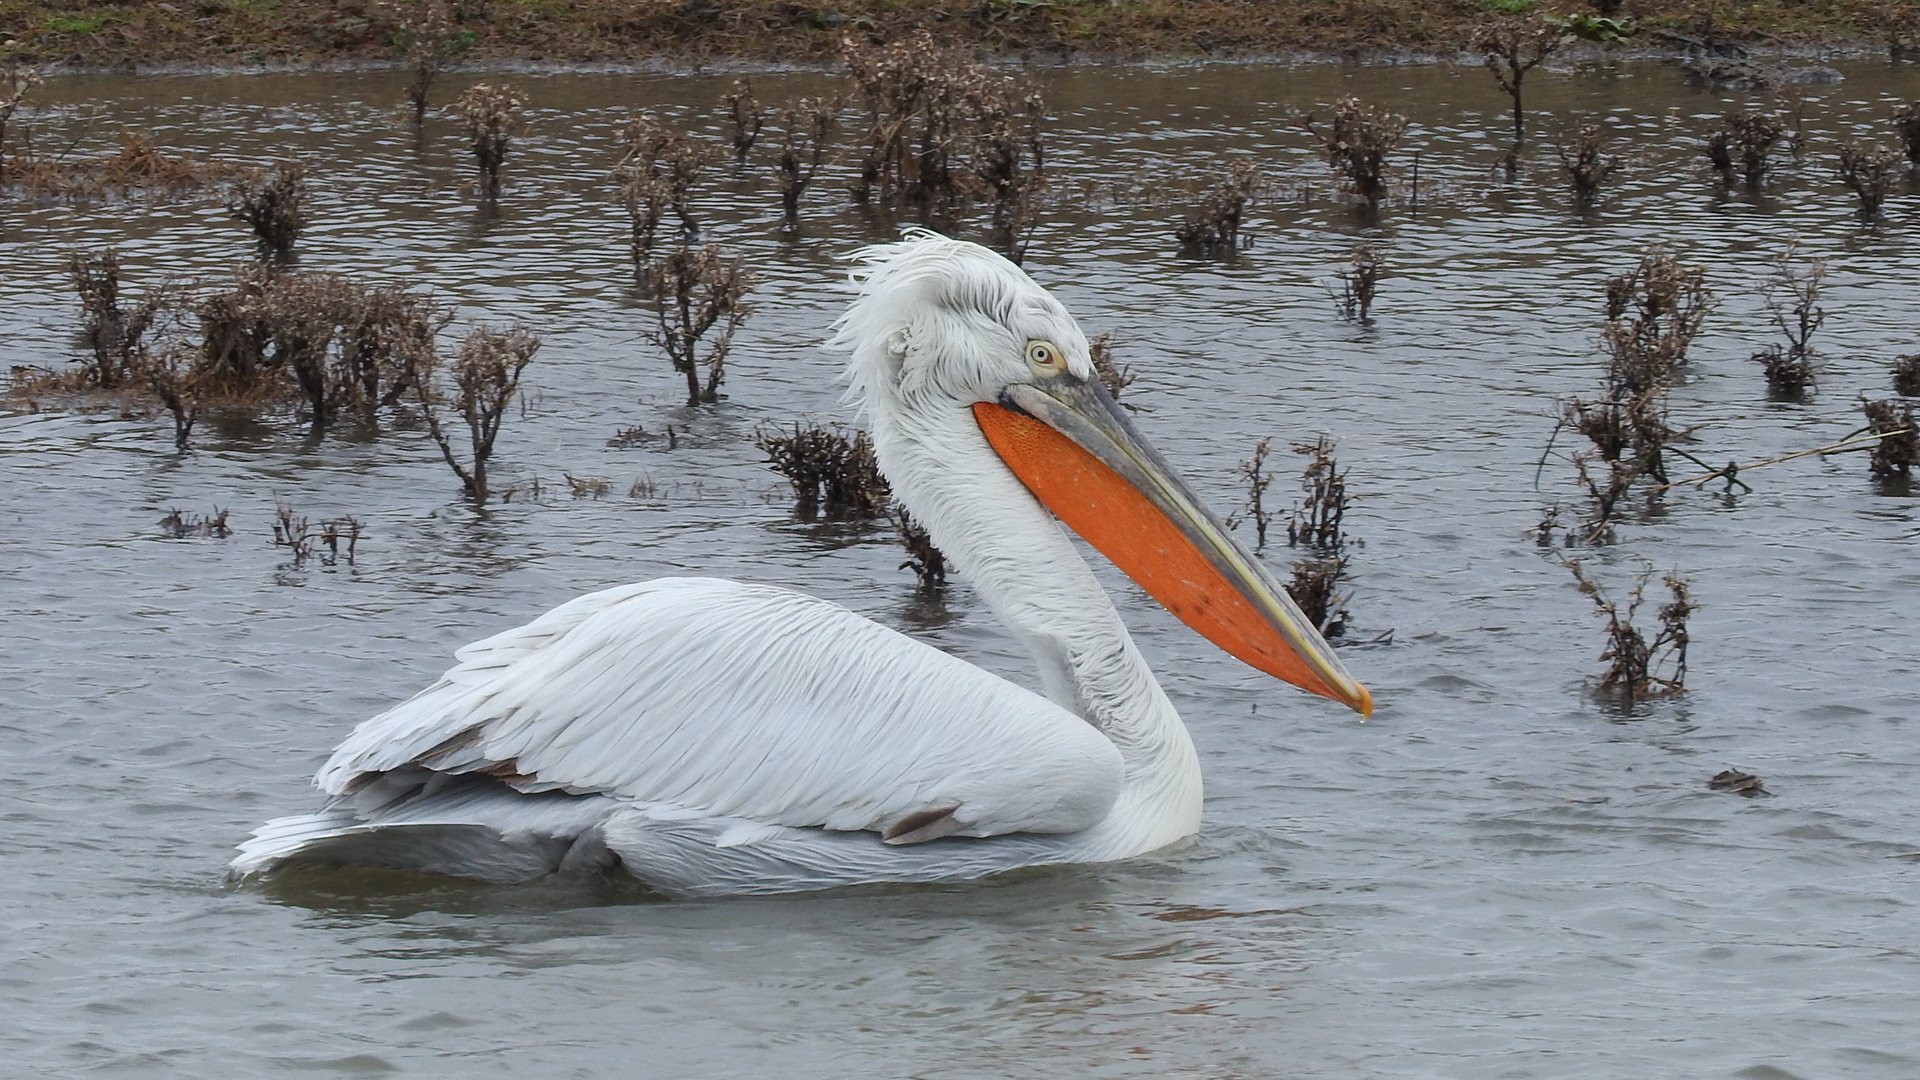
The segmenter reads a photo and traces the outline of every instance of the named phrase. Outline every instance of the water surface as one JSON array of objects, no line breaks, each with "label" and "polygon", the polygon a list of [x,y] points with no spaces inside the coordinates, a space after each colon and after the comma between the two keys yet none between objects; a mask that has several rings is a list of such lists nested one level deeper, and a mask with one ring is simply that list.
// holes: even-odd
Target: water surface
[{"label": "water surface", "polygon": [[[1205,181],[1236,155],[1260,160],[1275,192],[1249,211],[1250,248],[1229,261],[1181,258],[1171,239],[1178,203],[1061,199],[1048,208],[1026,261],[1137,373],[1138,423],[1207,498],[1230,510],[1251,444],[1334,435],[1353,490],[1352,629],[1347,661],[1380,703],[1370,724],[1220,657],[1106,568],[1101,569],[1202,750],[1208,820],[1188,851],[984,883],[752,901],[662,903],[615,884],[481,888],[326,873],[235,891],[221,877],[232,846],[259,820],[313,805],[307,777],[350,726],[429,681],[459,646],[608,584],[694,571],[776,582],[826,596],[1022,681],[1027,661],[963,585],[927,604],[885,532],[797,522],[749,439],[758,424],[851,418],[826,327],[845,301],[844,255],[892,228],[852,212],[825,177],[800,236],[782,236],[769,176],[719,167],[704,202],[712,233],[762,274],[720,407],[689,412],[630,292],[623,219],[605,180],[618,127],[634,106],[707,130],[732,76],[519,73],[529,121],[497,213],[476,206],[452,122],[401,123],[399,77],[384,73],[62,79],[45,86],[34,123],[107,146],[122,128],[220,159],[312,161],[313,208],[300,266],[432,288],[469,322],[524,321],[546,340],[494,466],[506,484],[541,479],[546,494],[474,511],[420,430],[309,437],[297,422],[206,424],[182,456],[163,417],[60,411],[0,416],[0,579],[7,597],[0,702],[8,794],[0,798],[0,1074],[39,1076],[1475,1077],[1910,1077],[1920,1071],[1915,696],[1916,499],[1870,479],[1858,454],[1751,471],[1752,494],[1678,491],[1584,558],[1617,596],[1642,568],[1682,573],[1699,599],[1686,695],[1629,711],[1593,699],[1602,623],[1530,532],[1547,504],[1576,501],[1568,464],[1544,453],[1558,397],[1596,391],[1601,284],[1657,242],[1704,266],[1717,303],[1671,406],[1707,461],[1749,461],[1833,442],[1861,425],[1858,397],[1888,397],[1887,363],[1920,347],[1912,192],[1863,225],[1830,169],[1834,143],[1850,134],[1890,142],[1892,105],[1920,96],[1916,68],[1854,63],[1841,84],[1806,88],[1806,147],[1761,194],[1721,190],[1695,147],[1713,117],[1765,97],[1685,88],[1675,68],[1648,64],[1551,72],[1529,85],[1539,133],[1518,179],[1497,172],[1507,106],[1480,69],[1215,66],[1051,72],[1051,162],[1063,186]],[[0,216],[0,341],[10,364],[61,365],[77,354],[66,252],[118,246],[129,289],[218,280],[248,255],[248,236],[211,199],[84,206],[8,204]],[[1412,116],[1393,203],[1373,219],[1340,201],[1297,117],[1352,91]],[[1805,405],[1771,404],[1751,352],[1774,339],[1758,289],[1788,244],[1828,265],[1819,390]],[[1572,213],[1549,144],[1578,117],[1605,116],[1626,163],[1597,212]],[[296,566],[269,539],[276,500],[314,519],[351,513],[369,530],[353,564]],[[1369,327],[1341,322],[1327,293],[1336,267],[1362,236],[1385,246],[1391,268]],[[220,508],[237,530],[227,539],[166,539],[160,516]],[[1705,786],[1730,765],[1762,775],[1772,796],[1745,800]],[[756,76],[762,101],[825,89],[813,74]],[[634,424],[679,433],[678,449],[606,445]],[[563,475],[609,479],[610,498],[568,498]]]}]

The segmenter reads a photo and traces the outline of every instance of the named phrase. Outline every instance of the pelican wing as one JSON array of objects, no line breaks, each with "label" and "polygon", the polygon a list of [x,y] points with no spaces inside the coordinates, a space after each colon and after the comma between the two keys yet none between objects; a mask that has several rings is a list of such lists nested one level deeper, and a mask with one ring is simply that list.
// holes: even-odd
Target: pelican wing
[{"label": "pelican wing", "polygon": [[421,694],[356,728],[315,780],[337,800],[381,806],[435,788],[435,774],[485,774],[525,793],[602,794],[669,811],[795,827],[883,831],[902,838],[1078,831],[1104,818],[1121,787],[1122,761],[1114,745],[1079,717],[1024,689],[829,603],[783,589],[713,579],[677,578],[631,585],[583,596],[524,626],[460,649],[457,665]]}]

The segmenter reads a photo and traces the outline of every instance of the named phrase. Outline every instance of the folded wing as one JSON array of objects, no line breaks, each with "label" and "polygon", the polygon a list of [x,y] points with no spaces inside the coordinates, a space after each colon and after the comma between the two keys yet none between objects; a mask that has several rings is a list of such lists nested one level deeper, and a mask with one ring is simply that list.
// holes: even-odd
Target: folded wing
[{"label": "folded wing", "polygon": [[518,791],[607,795],[632,804],[783,826],[878,831],[901,840],[1083,830],[1106,816],[1121,786],[1121,758],[1111,743],[1083,720],[1039,696],[832,604],[783,589],[712,579],[677,577],[582,596],[528,624],[467,647],[438,684],[354,730],[316,778],[337,803],[372,811],[433,790],[449,775],[484,774]]}]

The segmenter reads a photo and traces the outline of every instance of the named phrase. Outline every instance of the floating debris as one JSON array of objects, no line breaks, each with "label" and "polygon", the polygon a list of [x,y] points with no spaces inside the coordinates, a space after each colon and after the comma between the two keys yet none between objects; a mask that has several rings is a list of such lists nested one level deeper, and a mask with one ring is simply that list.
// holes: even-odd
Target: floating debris
[{"label": "floating debris", "polygon": [[174,539],[215,537],[221,539],[232,534],[227,521],[229,511],[217,508],[212,516],[195,515],[172,508],[158,523],[168,536]]},{"label": "floating debris", "polygon": [[1708,788],[1751,797],[1771,794],[1762,787],[1762,779],[1758,776],[1735,769],[1727,769],[1715,775],[1707,781]]}]

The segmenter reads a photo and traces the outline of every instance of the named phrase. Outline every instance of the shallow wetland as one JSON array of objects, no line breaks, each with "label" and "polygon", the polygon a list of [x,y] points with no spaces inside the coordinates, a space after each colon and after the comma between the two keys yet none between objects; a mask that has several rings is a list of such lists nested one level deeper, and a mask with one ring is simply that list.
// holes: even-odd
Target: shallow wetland
[{"label": "shallow wetland", "polygon": [[[1332,436],[1345,477],[1346,662],[1380,703],[1368,724],[1219,656],[1107,568],[1100,568],[1202,751],[1208,820],[1193,847],[1150,859],[980,883],[739,902],[663,902],[617,886],[480,887],[325,873],[235,890],[222,879],[232,846],[262,819],[311,806],[310,774],[349,727],[430,681],[462,645],[609,584],[691,572],[769,581],[820,594],[1022,681],[1027,661],[960,582],[923,596],[889,525],[799,520],[754,436],[799,422],[852,423],[827,328],[846,300],[846,255],[896,228],[850,204],[844,154],[807,189],[798,231],[785,231],[772,165],[716,160],[698,191],[705,231],[758,277],[717,404],[686,407],[686,383],[650,342],[611,174],[631,109],[720,141],[731,74],[489,71],[526,97],[496,202],[477,199],[458,121],[439,111],[411,126],[400,72],[51,78],[13,121],[99,154],[128,132],[214,161],[307,163],[297,268],[431,290],[467,324],[523,324],[543,342],[498,437],[491,504],[474,507],[422,426],[402,414],[312,435],[294,414],[204,416],[181,453],[164,410],[27,394],[0,411],[0,733],[8,792],[0,800],[0,1074],[25,1076],[1110,1077],[1910,1077],[1920,1074],[1920,802],[1915,802],[1920,502],[1904,480],[1871,476],[1865,452],[1806,457],[1630,502],[1609,543],[1543,550],[1534,532],[1548,506],[1583,512],[1559,404],[1601,381],[1605,285],[1658,244],[1703,272],[1714,301],[1666,406],[1687,451],[1718,467],[1832,445],[1865,425],[1859,400],[1893,398],[1892,366],[1920,349],[1920,189],[1906,168],[1871,221],[1834,171],[1843,139],[1895,145],[1894,110],[1920,98],[1920,63],[1836,61],[1845,80],[1778,91],[1701,89],[1656,61],[1540,69],[1527,81],[1528,143],[1510,176],[1511,104],[1479,66],[1088,66],[1043,72],[1049,178],[1024,262],[1131,371],[1136,422],[1223,516],[1245,497],[1240,464],[1270,435],[1268,510],[1297,498],[1294,444]],[[117,247],[124,292],[229,281],[255,242],[215,195],[0,203],[0,344],[9,366],[64,368],[81,353],[69,253]],[[1643,572],[1679,573],[1695,601],[1686,692],[1627,705],[1595,696],[1605,626],[1558,556],[1569,553],[1616,598]],[[1377,212],[1342,194],[1300,118],[1351,94],[1409,117]],[[1813,388],[1799,401],[1773,401],[1754,353],[1780,339],[1763,291],[1788,247],[1824,264]],[[1700,147],[1725,112],[1765,106],[1799,116],[1803,140],[1760,189],[1722,183]],[[1261,169],[1231,254],[1182,253],[1181,216],[1240,159]],[[1597,121],[1619,165],[1581,209],[1554,147]],[[356,521],[352,544],[302,557],[273,541],[278,507],[313,522]],[[1364,241],[1381,261],[1368,321],[1341,318],[1341,276]],[[845,89],[820,73],[758,72],[752,88],[764,105]],[[1744,796],[1708,781],[1735,768],[1765,781]],[[434,93],[448,101],[477,76],[452,71]],[[1270,537],[1265,556],[1283,568],[1299,554]]]}]

